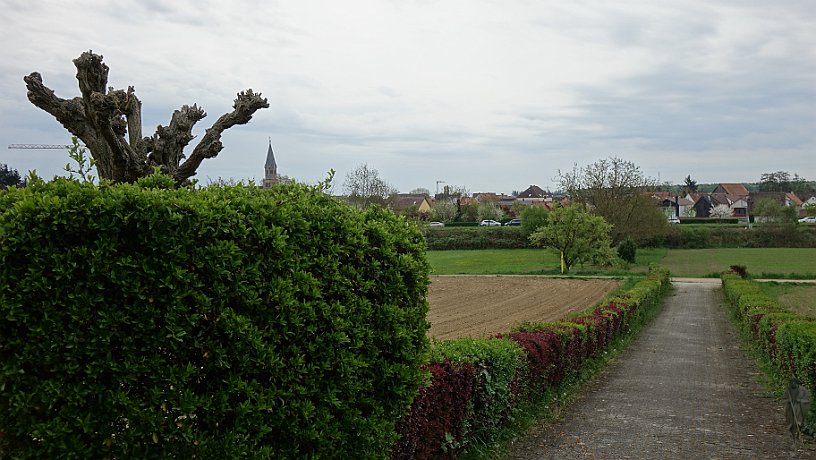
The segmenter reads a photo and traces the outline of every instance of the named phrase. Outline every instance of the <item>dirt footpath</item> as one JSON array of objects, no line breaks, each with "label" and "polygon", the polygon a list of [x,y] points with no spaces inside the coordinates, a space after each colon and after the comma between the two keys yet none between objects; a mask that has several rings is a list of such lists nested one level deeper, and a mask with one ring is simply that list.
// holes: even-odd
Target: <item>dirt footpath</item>
[{"label": "dirt footpath", "polygon": [[796,450],[786,429],[782,403],[769,394],[757,381],[760,372],[740,348],[733,325],[728,321],[719,286],[715,284],[674,282],[674,290],[661,312],[624,354],[586,388],[568,410],[563,420],[534,429],[527,437],[517,442],[508,458],[520,460],[545,459],[765,459],[816,458],[813,441],[809,440],[803,449]]},{"label": "dirt footpath", "polygon": [[612,279],[561,279],[531,276],[436,276],[432,278],[428,296],[430,307],[428,319],[431,324],[429,336],[444,339],[463,337],[488,337],[496,334],[509,332],[513,326],[525,321],[537,322],[559,320],[572,311],[578,311],[588,308],[619,286],[620,281]]}]

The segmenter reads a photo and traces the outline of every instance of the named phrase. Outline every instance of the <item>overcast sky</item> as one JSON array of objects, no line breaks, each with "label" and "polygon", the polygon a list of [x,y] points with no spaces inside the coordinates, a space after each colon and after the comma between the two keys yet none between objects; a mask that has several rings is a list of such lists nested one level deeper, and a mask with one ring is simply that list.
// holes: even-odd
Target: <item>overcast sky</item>
[{"label": "overcast sky", "polygon": [[0,32],[0,161],[23,173],[31,169],[50,179],[69,161],[63,150],[7,150],[9,143],[69,143],[69,135],[56,120],[27,102],[23,76],[37,70],[61,98],[78,96],[73,59],[88,49],[102,55],[110,69],[109,86],[122,89],[132,84],[142,102],[145,135],[168,123],[173,110],[196,102],[210,114],[193,131],[199,135],[230,108],[237,92],[249,88],[262,93],[271,103],[247,125],[233,127],[223,136],[224,151],[201,165],[198,177],[204,183],[219,177],[260,180],[270,136],[280,173],[310,184],[323,179],[330,168],[337,171],[335,183],[341,190],[345,174],[363,162],[378,170],[382,178],[404,192],[421,186],[434,192],[437,181],[466,187],[472,192],[523,190],[531,184],[552,188],[559,171],[614,156],[634,162],[649,176],[678,184],[688,175],[699,182],[757,182],[763,172],[785,170],[816,181],[816,9],[812,1],[560,1],[407,0],[335,1],[49,0],[0,0],[3,22]]}]

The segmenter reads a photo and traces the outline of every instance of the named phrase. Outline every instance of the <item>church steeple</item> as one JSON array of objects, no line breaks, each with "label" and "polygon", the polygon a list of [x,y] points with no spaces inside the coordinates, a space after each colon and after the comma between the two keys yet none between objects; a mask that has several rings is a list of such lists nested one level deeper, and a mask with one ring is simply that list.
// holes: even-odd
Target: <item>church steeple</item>
[{"label": "church steeple", "polygon": [[271,138],[270,136],[265,167],[268,177],[270,169],[273,175],[277,175],[277,165],[275,159],[273,150],[271,144]]},{"label": "church steeple", "polygon": [[264,171],[263,188],[269,188],[273,185],[281,182],[281,177],[278,175],[276,162],[271,144],[271,136],[269,142],[266,161]]}]

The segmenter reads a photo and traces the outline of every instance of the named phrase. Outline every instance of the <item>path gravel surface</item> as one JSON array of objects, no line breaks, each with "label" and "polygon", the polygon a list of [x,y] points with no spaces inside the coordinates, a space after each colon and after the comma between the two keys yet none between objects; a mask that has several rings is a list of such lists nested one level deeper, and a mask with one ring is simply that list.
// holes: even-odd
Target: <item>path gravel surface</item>
[{"label": "path gravel surface", "polygon": [[783,459],[816,458],[813,439],[796,448],[786,431],[782,403],[757,382],[760,374],[753,362],[740,348],[737,333],[727,317],[719,284],[674,280],[673,290],[660,313],[629,348],[599,376],[588,384],[561,420],[534,428],[526,437],[516,442],[507,458],[519,460],[546,459]]}]

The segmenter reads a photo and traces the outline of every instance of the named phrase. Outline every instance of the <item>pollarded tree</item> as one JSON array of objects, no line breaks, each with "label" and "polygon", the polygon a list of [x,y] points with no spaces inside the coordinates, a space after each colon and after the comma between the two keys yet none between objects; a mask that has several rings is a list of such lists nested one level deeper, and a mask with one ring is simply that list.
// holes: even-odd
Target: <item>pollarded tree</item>
[{"label": "pollarded tree", "polygon": [[584,205],[575,204],[564,207],[557,207],[549,213],[548,222],[529,236],[530,241],[537,246],[552,248],[560,252],[562,260],[562,273],[571,269],[576,263],[593,262],[604,262],[614,260],[614,255],[611,245],[611,225],[605,221],[603,217],[590,213]]},{"label": "pollarded tree", "polygon": [[223,132],[233,126],[248,123],[257,110],[269,107],[267,100],[250,89],[237,94],[232,111],[221,116],[208,130],[187,158],[182,151],[194,137],[192,133],[193,126],[207,115],[198,105],[186,105],[174,112],[168,127],[159,126],[151,137],[142,137],[142,108],[132,86],[125,91],[107,87],[109,67],[102,62],[102,56],[89,51],[74,60],[81,96],[70,99],[63,99],[56,96],[53,91],[44,85],[40,73],[34,72],[24,78],[28,91],[28,99],[36,106],[52,115],[70,132],[83,142],[95,161],[100,178],[118,182],[130,182],[152,173],[156,166],[180,184],[188,182],[204,159],[215,157],[223,148],[220,138]]}]

